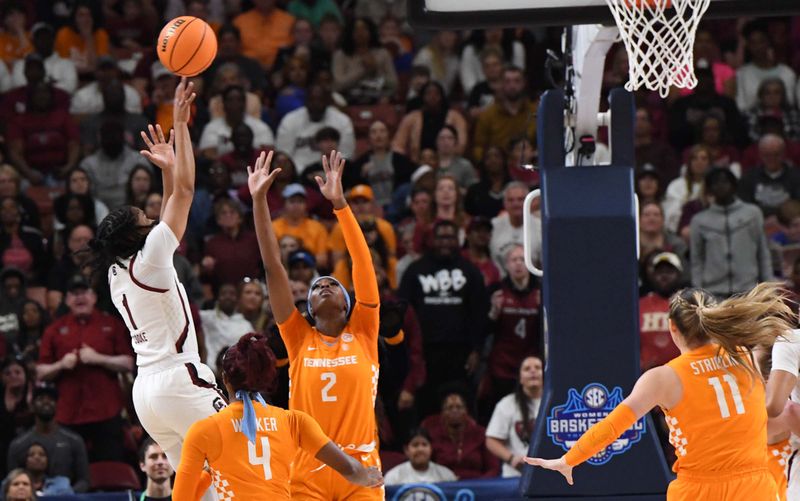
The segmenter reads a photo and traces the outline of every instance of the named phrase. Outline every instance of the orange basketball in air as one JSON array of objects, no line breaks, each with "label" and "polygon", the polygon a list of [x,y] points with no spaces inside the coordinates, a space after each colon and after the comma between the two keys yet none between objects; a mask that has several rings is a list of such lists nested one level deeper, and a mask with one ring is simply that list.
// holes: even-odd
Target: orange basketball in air
[{"label": "orange basketball in air", "polygon": [[181,76],[195,76],[208,68],[215,58],[217,53],[217,41],[215,33],[206,22],[198,18],[190,16],[181,16],[173,19],[164,26],[159,35],[157,42],[157,51],[159,59],[165,67],[174,73]]}]

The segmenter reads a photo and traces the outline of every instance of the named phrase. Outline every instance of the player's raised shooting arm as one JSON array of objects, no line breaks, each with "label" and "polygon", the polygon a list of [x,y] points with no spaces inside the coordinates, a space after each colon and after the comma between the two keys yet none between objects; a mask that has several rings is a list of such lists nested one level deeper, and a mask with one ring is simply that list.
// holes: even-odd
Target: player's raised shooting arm
[{"label": "player's raised shooting arm", "polygon": [[287,272],[280,259],[280,251],[266,198],[267,193],[280,169],[276,169],[270,172],[270,167],[273,154],[271,150],[269,154],[261,153],[252,169],[248,165],[248,185],[253,201],[254,223],[261,256],[265,268],[270,302],[275,320],[279,325],[287,321],[295,309],[293,297]]},{"label": "player's raised shooting arm", "polygon": [[196,96],[193,91],[193,83],[187,83],[186,77],[182,79],[175,92],[174,109],[174,126],[175,152],[176,158],[173,179],[173,188],[172,195],[163,201],[165,205],[162,211],[162,218],[171,229],[178,241],[182,239],[187,225],[189,213],[194,194],[195,174],[195,161],[188,126],[191,106]]}]

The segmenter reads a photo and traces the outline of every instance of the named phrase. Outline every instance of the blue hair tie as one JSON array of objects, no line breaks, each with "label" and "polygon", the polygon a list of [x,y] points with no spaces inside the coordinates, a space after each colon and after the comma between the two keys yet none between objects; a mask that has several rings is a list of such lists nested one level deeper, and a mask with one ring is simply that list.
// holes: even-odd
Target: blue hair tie
[{"label": "blue hair tie", "polygon": [[242,401],[244,405],[242,423],[242,433],[247,437],[249,441],[255,444],[256,433],[257,429],[256,413],[252,402],[252,398],[258,401],[262,406],[267,407],[267,405],[260,393],[256,392],[251,392],[244,390],[238,390],[235,394],[236,398]]},{"label": "blue hair tie", "polygon": [[328,279],[336,283],[343,293],[345,300],[347,309],[346,311],[346,315],[350,314],[351,306],[351,299],[349,294],[345,287],[341,284],[338,280],[331,276],[321,276],[313,280],[311,283],[307,297],[307,310],[309,314],[313,317],[313,313],[311,305],[311,298],[314,287],[320,280],[324,279]]}]

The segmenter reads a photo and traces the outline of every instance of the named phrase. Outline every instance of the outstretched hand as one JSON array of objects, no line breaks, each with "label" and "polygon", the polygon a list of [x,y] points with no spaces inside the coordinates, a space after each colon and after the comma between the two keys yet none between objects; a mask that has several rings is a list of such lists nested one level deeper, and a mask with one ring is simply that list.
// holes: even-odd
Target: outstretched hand
[{"label": "outstretched hand", "polygon": [[146,131],[141,131],[141,136],[147,149],[141,150],[140,153],[148,160],[162,170],[173,168],[175,164],[174,139],[174,130],[170,130],[169,141],[166,140],[160,125],[152,126],[154,125],[148,125],[149,137]]},{"label": "outstretched hand", "polygon": [[322,156],[322,163],[325,177],[324,181],[320,176],[314,176],[323,196],[333,204],[334,208],[340,209],[346,206],[342,184],[342,175],[345,163],[345,161],[340,151],[332,150],[329,157]]},{"label": "outstretched hand", "polygon": [[548,460],[548,459],[525,457],[524,459],[525,463],[534,466],[538,466],[547,469],[557,471],[563,475],[569,485],[573,485],[573,474],[572,476],[573,467],[568,464],[563,456],[561,458]]},{"label": "outstretched hand", "polygon": [[270,168],[273,156],[273,151],[270,151],[268,154],[262,151],[255,163],[255,167],[247,166],[248,178],[248,184],[249,190],[253,199],[261,198],[265,197],[267,192],[273,183],[278,173],[281,173],[281,168],[276,168],[270,172]]},{"label": "outstretched hand", "polygon": [[182,77],[180,82],[176,88],[174,96],[173,120],[175,124],[181,123],[184,124],[188,123],[191,115],[191,106],[197,95],[193,91],[194,87],[193,83],[188,81],[186,77]]}]

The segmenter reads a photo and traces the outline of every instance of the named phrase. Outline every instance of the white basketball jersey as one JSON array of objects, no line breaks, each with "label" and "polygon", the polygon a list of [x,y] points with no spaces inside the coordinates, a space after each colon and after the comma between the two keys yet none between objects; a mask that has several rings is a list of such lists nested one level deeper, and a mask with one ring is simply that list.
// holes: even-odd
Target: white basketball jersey
[{"label": "white basketball jersey", "polygon": [[179,244],[173,232],[165,222],[160,222],[151,230],[142,249],[133,256],[109,267],[108,276],[112,300],[123,318],[130,332],[134,350],[137,354],[137,366],[142,367],[182,354],[198,354],[195,330],[185,289],[179,281],[173,263],[173,255]]}]

